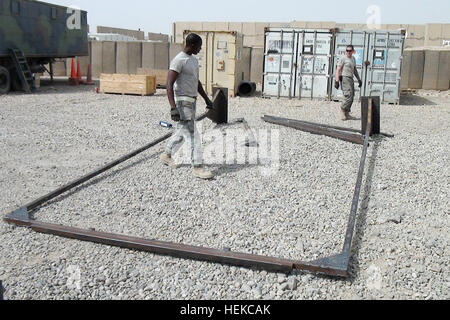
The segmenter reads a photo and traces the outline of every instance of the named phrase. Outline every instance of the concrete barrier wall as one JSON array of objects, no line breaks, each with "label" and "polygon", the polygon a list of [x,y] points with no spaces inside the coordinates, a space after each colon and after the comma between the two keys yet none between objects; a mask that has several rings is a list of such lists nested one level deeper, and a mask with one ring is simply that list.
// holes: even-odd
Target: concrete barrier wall
[{"label": "concrete barrier wall", "polygon": [[108,74],[116,73],[116,42],[104,41],[106,42],[102,42],[102,73],[110,73]]},{"label": "concrete barrier wall", "polygon": [[169,50],[169,61],[172,61],[175,57],[175,56],[179,54],[183,49],[184,48],[182,44],[172,43],[170,43]]},{"label": "concrete barrier wall", "polygon": [[[169,63],[177,54],[183,50],[183,45],[174,43],[148,42],[124,42],[98,41],[92,40],[89,45],[90,49],[90,56],[86,57],[78,57],[81,63],[82,76],[86,76],[89,62],[92,66],[92,73],[94,78],[98,78],[101,73],[113,73],[136,74],[138,69],[141,68],[164,70],[169,68]],[[66,60],[58,63],[58,75],[65,76],[70,76],[71,72],[71,59]]]},{"label": "concrete barrier wall", "polygon": [[250,81],[254,82],[258,84],[262,84],[263,78],[264,53],[264,48],[254,48],[256,47],[252,48],[251,56],[250,77]]},{"label": "concrete barrier wall", "polygon": [[137,73],[137,69],[142,67],[142,43],[140,42],[128,42],[128,64],[127,62],[128,68],[128,74],[135,74]]},{"label": "concrete barrier wall", "polygon": [[404,52],[403,61],[403,65],[401,79],[401,89],[422,89],[424,71],[425,55],[425,50],[420,50],[406,49]]},{"label": "concrete barrier wall", "polygon": [[97,29],[97,33],[108,33],[124,35],[133,37],[137,39],[138,40],[145,40],[145,33],[142,31],[125,29],[109,27],[102,26],[98,26]]},{"label": "concrete barrier wall", "polygon": [[169,35],[164,34],[152,33],[148,33],[148,40],[153,41],[169,42]]},{"label": "concrete barrier wall", "polygon": [[[308,21],[294,21],[290,22],[175,22],[173,25],[173,38],[175,43],[183,43],[183,30],[213,31],[234,31],[242,33],[244,37],[244,45],[252,47],[260,47],[264,46],[263,40],[264,30],[265,27],[289,28],[328,29],[335,28],[359,30],[368,30],[367,24],[359,23],[338,23],[331,21],[314,22]],[[443,40],[450,40],[450,24],[435,24],[419,25],[397,24],[382,24],[379,29],[386,30],[391,30],[406,29],[408,34],[405,43],[405,48],[429,46],[443,46]]]},{"label": "concrete barrier wall", "polygon": [[[81,63],[81,70],[84,78],[87,74],[88,64],[91,62],[93,77],[98,78],[101,73],[113,73],[136,74],[138,68],[165,70],[169,68],[169,63],[183,48],[183,44],[148,42],[130,42],[90,41],[89,49],[90,57],[78,57]],[[401,85],[401,89],[419,89],[448,90],[450,73],[450,49],[440,48],[422,48],[416,49],[405,49]],[[261,84],[263,75],[264,52],[263,47],[252,47],[250,53],[250,81]],[[71,58],[56,64],[54,70],[56,76],[63,76],[66,69],[66,77],[71,75]]]},{"label": "concrete barrier wall", "polygon": [[116,73],[123,74],[128,74],[128,43],[126,42],[116,42],[116,49],[117,47],[116,56]]},{"label": "concrete barrier wall", "polygon": [[154,68],[157,69],[161,70],[168,69],[169,67],[169,44],[167,43],[154,43]]},{"label": "concrete barrier wall", "polygon": [[422,88],[429,90],[449,90],[450,74],[450,50],[438,50],[426,49],[425,52],[425,59],[423,80],[423,84]]},{"label": "concrete barrier wall", "polygon": [[102,42],[96,41],[91,41],[91,57],[92,69],[93,77],[98,78],[103,71],[103,55],[102,50],[103,52],[103,46]]}]

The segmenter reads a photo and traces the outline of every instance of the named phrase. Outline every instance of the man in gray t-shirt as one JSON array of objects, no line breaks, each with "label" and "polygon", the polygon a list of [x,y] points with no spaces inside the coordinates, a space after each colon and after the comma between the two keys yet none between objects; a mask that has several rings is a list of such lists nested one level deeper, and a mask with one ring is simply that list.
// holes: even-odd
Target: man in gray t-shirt
[{"label": "man in gray t-shirt", "polygon": [[177,122],[176,131],[169,141],[164,153],[161,155],[160,159],[164,164],[174,168],[178,168],[171,156],[181,147],[184,141],[189,140],[191,144],[191,161],[193,168],[193,175],[202,179],[209,179],[213,178],[213,174],[202,166],[202,158],[201,141],[195,125],[196,101],[199,92],[205,101],[208,108],[212,108],[213,104],[205,92],[199,78],[199,67],[198,60],[192,55],[196,55],[200,52],[202,45],[202,38],[196,34],[189,34],[186,39],[186,45],[183,51],[178,54],[171,62],[168,75],[167,86],[167,94],[171,109],[171,114],[172,120]]},{"label": "man in gray t-shirt", "polygon": [[335,86],[337,90],[341,81],[342,89],[345,99],[341,107],[341,119],[344,121],[352,119],[350,115],[351,109],[354,99],[355,91],[354,76],[356,77],[359,83],[359,88],[363,87],[362,86],[362,82],[359,75],[358,71],[356,67],[356,61],[353,55],[355,52],[353,45],[349,45],[346,50],[346,54],[339,58],[336,74]]}]

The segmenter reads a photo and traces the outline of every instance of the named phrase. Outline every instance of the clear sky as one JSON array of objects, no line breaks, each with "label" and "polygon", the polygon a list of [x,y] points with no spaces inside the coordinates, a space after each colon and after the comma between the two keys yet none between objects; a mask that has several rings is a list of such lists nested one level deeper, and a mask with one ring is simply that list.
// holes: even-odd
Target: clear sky
[{"label": "clear sky", "polygon": [[91,27],[91,32],[95,32],[98,25],[130,29],[140,29],[149,32],[172,34],[172,23],[176,21],[200,21],[289,22],[294,20],[301,21],[335,21],[339,23],[366,23],[370,16],[366,10],[373,5],[380,7],[380,14],[381,24],[414,24],[437,23],[450,23],[450,0],[306,0],[226,0],[222,1],[212,0],[114,0],[48,0],[47,2],[68,6],[73,5],[88,11],[88,22]]}]

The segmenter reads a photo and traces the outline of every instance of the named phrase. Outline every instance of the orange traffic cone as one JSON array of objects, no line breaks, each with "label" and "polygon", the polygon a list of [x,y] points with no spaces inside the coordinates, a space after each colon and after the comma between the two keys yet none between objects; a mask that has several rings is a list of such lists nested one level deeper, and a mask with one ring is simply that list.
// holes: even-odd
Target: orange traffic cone
[{"label": "orange traffic cone", "polygon": [[85,82],[82,80],[81,67],[79,59],[77,62],[77,80],[78,84],[82,84]]},{"label": "orange traffic cone", "polygon": [[91,66],[89,63],[88,65],[87,78],[85,83],[83,84],[88,85],[93,85],[94,83],[92,79],[92,73]]},{"label": "orange traffic cone", "polygon": [[78,85],[78,80],[76,74],[75,68],[75,64],[74,59],[72,59],[72,63],[71,76],[69,79],[69,84],[72,85]]}]

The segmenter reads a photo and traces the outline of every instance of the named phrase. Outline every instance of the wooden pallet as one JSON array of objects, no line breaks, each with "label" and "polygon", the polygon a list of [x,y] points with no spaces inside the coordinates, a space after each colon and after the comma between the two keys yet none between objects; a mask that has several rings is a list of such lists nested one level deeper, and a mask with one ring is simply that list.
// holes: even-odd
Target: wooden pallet
[{"label": "wooden pallet", "polygon": [[127,95],[136,95],[147,96],[155,94],[156,90],[156,76],[139,75],[117,74],[101,74],[100,79],[100,92],[105,93],[109,93]]},{"label": "wooden pallet", "polygon": [[149,75],[154,76],[156,77],[156,81],[157,87],[162,88],[166,88],[167,79],[168,75],[168,70],[155,69],[143,68],[138,68],[137,70],[137,74],[140,75]]}]

